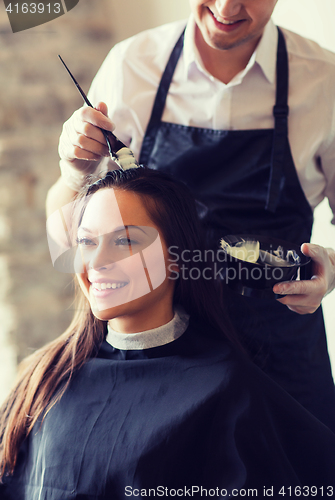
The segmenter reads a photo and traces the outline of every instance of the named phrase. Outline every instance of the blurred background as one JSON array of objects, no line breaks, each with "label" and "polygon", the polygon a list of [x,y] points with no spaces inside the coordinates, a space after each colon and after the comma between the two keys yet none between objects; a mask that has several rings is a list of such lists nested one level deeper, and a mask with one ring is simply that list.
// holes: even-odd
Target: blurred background
[{"label": "blurred background", "polygon": [[[47,190],[59,176],[57,146],[63,123],[83,102],[58,60],[57,54],[61,54],[86,92],[95,74],[111,47],[117,42],[142,30],[178,19],[188,18],[189,12],[188,0],[80,0],[79,4],[67,14],[44,25],[14,34],[11,31],[4,4],[0,2],[0,241],[0,403],[7,394],[14,378],[17,364],[23,357],[63,332],[72,318],[73,285],[69,276],[56,272],[51,265],[45,231],[45,199]],[[334,0],[279,0],[274,15],[275,23],[312,39],[335,52],[335,4]],[[313,242],[335,248],[335,227],[330,225],[331,213],[326,200],[317,209],[313,237]],[[335,372],[335,291],[324,299],[328,343]]]}]

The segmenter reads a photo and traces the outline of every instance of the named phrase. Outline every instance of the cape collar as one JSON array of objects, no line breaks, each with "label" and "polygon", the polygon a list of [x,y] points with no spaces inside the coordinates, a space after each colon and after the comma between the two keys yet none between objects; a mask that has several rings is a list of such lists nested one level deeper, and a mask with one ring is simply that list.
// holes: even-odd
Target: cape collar
[{"label": "cape collar", "polygon": [[115,348],[122,350],[141,350],[160,346],[172,342],[181,336],[187,329],[189,322],[189,315],[180,307],[176,307],[174,316],[172,320],[166,324],[154,329],[142,332],[126,334],[128,333],[115,332],[108,324],[108,334],[105,340]]}]

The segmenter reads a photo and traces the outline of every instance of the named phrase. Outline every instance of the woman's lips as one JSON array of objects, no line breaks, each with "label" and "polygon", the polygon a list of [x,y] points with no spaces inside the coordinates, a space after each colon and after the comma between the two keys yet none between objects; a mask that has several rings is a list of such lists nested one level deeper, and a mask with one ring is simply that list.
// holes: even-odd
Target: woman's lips
[{"label": "woman's lips", "polygon": [[103,298],[109,295],[115,294],[119,292],[125,287],[129,284],[129,282],[123,281],[107,281],[105,282],[92,282],[90,287],[93,295],[98,298]]}]

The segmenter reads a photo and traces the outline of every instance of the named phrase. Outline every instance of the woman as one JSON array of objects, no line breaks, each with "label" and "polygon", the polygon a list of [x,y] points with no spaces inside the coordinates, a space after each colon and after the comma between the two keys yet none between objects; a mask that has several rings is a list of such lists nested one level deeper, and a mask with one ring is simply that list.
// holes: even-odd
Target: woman
[{"label": "woman", "polygon": [[[26,360],[16,387],[3,407],[1,426],[1,459],[3,478],[1,498],[18,500],[117,499],[132,496],[185,496],[246,497],[248,488],[254,490],[253,496],[282,498],[283,493],[294,496],[299,491],[315,497],[332,496],[334,487],[335,439],[333,434],[249,362],[235,344],[233,335],[213,281],[208,273],[209,263],[200,259],[202,246],[194,202],[186,188],[163,174],[142,168],[125,171],[115,171],[90,186],[74,212],[77,246],[73,263],[81,291],[75,319],[64,334]],[[181,273],[185,253],[197,256],[196,263],[200,273],[199,280]]]}]

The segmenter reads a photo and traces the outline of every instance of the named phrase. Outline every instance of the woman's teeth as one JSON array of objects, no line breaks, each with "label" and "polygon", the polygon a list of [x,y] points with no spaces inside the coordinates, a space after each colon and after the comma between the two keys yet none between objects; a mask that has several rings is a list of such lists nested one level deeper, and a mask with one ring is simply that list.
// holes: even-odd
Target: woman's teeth
[{"label": "woman's teeth", "polygon": [[97,289],[98,290],[115,289],[124,287],[125,286],[129,283],[125,282],[120,282],[116,283],[115,282],[111,283],[92,283],[93,288]]}]

